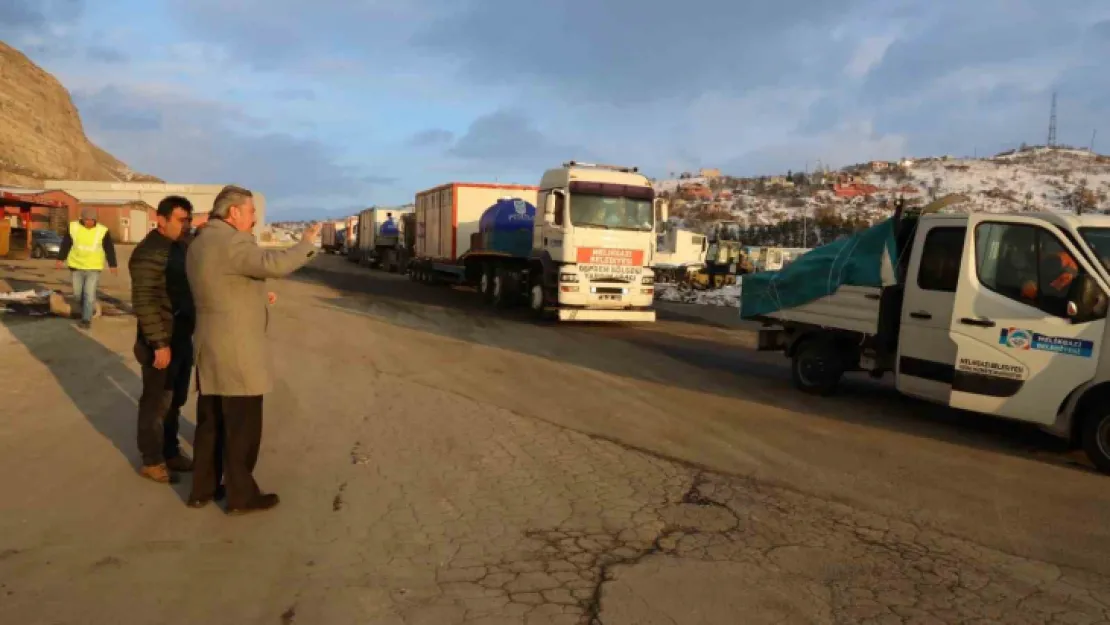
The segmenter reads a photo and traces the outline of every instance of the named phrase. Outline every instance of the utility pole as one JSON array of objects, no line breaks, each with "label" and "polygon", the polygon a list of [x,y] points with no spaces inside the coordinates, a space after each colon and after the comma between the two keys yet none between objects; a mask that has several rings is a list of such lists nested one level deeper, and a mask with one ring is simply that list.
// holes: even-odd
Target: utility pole
[{"label": "utility pole", "polygon": [[1057,93],[1054,91],[1052,95],[1052,99],[1047,147],[1056,147],[1057,137]]},{"label": "utility pole", "polygon": [[1089,151],[1094,154],[1095,137],[1096,139],[1097,132],[1097,128],[1093,130],[1093,131],[1089,147]]},{"label": "utility pole", "polygon": [[803,228],[802,247],[805,248],[807,240],[807,219],[808,205],[805,207],[803,207]]}]

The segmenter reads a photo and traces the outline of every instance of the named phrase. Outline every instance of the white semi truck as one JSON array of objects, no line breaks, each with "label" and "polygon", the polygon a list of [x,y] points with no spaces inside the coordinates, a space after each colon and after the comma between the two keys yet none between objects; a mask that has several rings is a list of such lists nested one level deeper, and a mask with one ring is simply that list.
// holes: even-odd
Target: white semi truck
[{"label": "white semi truck", "polygon": [[426,282],[451,282],[474,285],[496,307],[524,303],[538,316],[567,321],[654,321],[654,276],[651,267],[655,244],[655,220],[666,220],[666,209],[655,200],[652,185],[636,168],[593,164],[571,161],[544,173],[538,187],[454,183],[416,194],[416,254],[409,268],[415,280]]},{"label": "white semi truck", "polygon": [[1014,214],[927,215],[895,221],[898,260],[890,287],[841,286],[826,297],[756,317],[768,324],[760,334],[760,349],[781,349],[793,359],[793,380],[803,392],[831,394],[846,371],[867,371],[875,378],[892,371],[898,392],[942,405],[1035,424],[1080,446],[1098,470],[1110,474],[1110,352],[1104,358],[1101,349],[1107,343],[1107,304],[1110,293],[1110,216],[1032,213]]}]

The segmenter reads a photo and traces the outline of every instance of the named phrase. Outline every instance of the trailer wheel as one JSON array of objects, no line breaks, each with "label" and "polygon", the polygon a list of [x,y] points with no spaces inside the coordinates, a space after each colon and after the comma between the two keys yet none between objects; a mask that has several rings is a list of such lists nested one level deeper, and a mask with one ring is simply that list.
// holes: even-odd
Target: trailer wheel
[{"label": "trailer wheel", "polygon": [[809,340],[799,346],[793,357],[792,366],[793,383],[798,389],[810,394],[826,396],[834,392],[844,372],[844,364],[833,343],[825,340]]},{"label": "trailer wheel", "polygon": [[1080,438],[1083,449],[1088,458],[1101,473],[1110,474],[1110,406],[1098,406],[1087,412],[1081,425]]}]

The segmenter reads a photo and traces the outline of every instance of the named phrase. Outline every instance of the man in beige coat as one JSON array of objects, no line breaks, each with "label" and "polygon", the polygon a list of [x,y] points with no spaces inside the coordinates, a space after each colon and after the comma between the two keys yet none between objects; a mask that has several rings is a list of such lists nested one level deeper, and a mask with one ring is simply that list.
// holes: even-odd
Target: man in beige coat
[{"label": "man in beige coat", "polygon": [[187,505],[198,509],[216,498],[222,472],[228,513],[237,514],[269,509],[278,504],[278,495],[261,493],[252,475],[258,456],[262,429],[263,395],[271,390],[266,341],[270,299],[265,280],[283,277],[305,265],[317,252],[313,243],[320,225],[309,227],[298,244],[286,250],[265,250],[258,246],[251,232],[255,224],[255,209],[251,191],[228,185],[216,197],[205,230],[191,243],[186,261],[186,272],[196,307],[195,356],[198,392],[197,423],[194,445],[194,481]]}]

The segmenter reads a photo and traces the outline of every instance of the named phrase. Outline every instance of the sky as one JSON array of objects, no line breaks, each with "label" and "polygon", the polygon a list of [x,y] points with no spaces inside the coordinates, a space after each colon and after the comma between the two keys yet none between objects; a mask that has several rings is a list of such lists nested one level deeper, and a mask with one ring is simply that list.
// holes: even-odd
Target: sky
[{"label": "sky", "polygon": [[1058,92],[1058,142],[1087,147],[1100,121],[1110,143],[1110,77],[1102,60],[1110,58],[1110,3],[1103,0],[670,0],[0,0],[0,39],[22,50],[69,88],[90,138],[135,169],[175,183],[241,183],[266,195],[270,220],[348,215],[365,206],[410,203],[416,191],[452,181],[537,184],[543,170],[570,159],[638,166],[652,177],[713,166],[733,175],[760,175],[908,156],[989,154],[1046,140],[1052,92]]}]

